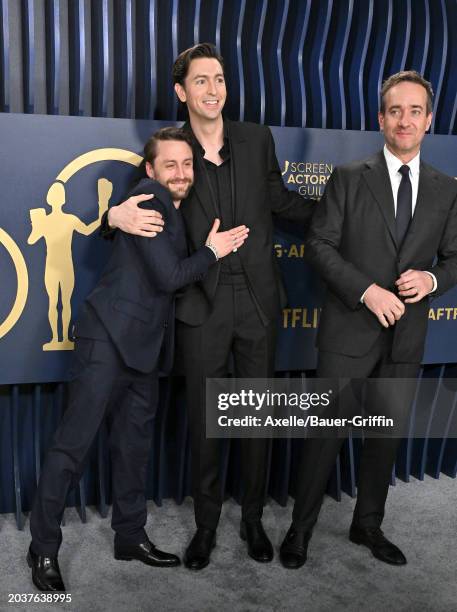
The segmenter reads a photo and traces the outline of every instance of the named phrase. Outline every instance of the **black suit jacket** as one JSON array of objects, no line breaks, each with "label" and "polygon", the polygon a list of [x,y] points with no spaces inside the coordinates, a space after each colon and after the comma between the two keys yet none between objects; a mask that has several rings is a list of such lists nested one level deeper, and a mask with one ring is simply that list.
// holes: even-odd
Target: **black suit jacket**
[{"label": "black suit jacket", "polygon": [[[376,317],[360,301],[362,294],[373,282],[396,293],[395,282],[407,268],[432,271],[437,280],[437,295],[441,294],[457,283],[457,182],[421,161],[416,207],[410,227],[400,249],[396,243],[394,203],[391,185],[383,151],[369,159],[336,168],[330,178],[323,197],[316,210],[306,242],[305,252],[308,260],[313,264],[326,282],[328,289],[320,322],[317,344],[320,349],[355,357],[366,354],[378,338],[382,328]],[[419,363],[422,358],[428,319],[429,298],[425,298],[416,304],[406,304],[406,311],[402,318],[395,324],[392,357],[395,362]]]},{"label": "black suit jacket", "polygon": [[[229,137],[234,181],[233,194],[235,225],[244,224],[250,228],[249,238],[239,250],[242,266],[254,295],[268,319],[273,320],[278,316],[281,307],[285,305],[286,298],[273,250],[273,214],[304,225],[308,223],[314,209],[315,200],[306,200],[296,192],[287,190],[284,185],[275,152],[273,137],[268,127],[250,123],[225,120]],[[195,180],[194,187],[183,206],[183,212],[190,251],[195,252],[205,239],[217,214],[208,186],[200,153],[194,152],[194,168]],[[209,315],[219,276],[220,264],[216,264],[202,281],[187,287],[176,303],[176,317],[189,325],[201,325]],[[186,124],[184,128],[190,130],[190,125]]]},{"label": "black suit jacket", "polygon": [[97,285],[87,298],[80,317],[75,325],[74,336],[97,338],[102,326],[120,353],[126,365],[139,371],[148,373],[160,366],[161,371],[167,371],[171,368],[173,356],[174,309],[174,292],[186,285],[199,280],[216,260],[210,248],[201,246],[188,258],[184,224],[180,214],[175,208],[168,191],[157,182],[143,178],[128,196],[154,192],[155,198],[143,203],[143,207],[158,210],[165,220],[165,229],[154,239],[131,235],[119,231],[115,232],[112,253]]}]

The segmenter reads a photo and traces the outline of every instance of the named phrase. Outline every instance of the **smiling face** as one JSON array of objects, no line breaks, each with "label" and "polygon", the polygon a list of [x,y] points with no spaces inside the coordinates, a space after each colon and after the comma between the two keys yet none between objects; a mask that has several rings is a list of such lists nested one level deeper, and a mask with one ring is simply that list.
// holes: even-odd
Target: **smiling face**
[{"label": "smiling face", "polygon": [[403,81],[392,87],[385,94],[384,99],[385,111],[378,114],[380,128],[384,133],[385,141],[388,149],[406,164],[418,154],[425,132],[429,129],[432,119],[432,113],[427,113],[427,93],[424,87],[418,83]]},{"label": "smiling face", "polygon": [[156,180],[169,190],[175,203],[179,202],[187,196],[192,186],[194,178],[193,171],[193,155],[192,150],[188,143],[184,141],[170,140],[158,140],[156,154],[153,163],[146,162],[146,172],[149,177]]},{"label": "smiling face", "polygon": [[222,66],[217,59],[204,57],[191,60],[187,74],[184,80],[184,85],[176,83],[175,90],[181,102],[186,103],[191,121],[197,121],[210,122],[219,120],[225,103],[227,93]]}]

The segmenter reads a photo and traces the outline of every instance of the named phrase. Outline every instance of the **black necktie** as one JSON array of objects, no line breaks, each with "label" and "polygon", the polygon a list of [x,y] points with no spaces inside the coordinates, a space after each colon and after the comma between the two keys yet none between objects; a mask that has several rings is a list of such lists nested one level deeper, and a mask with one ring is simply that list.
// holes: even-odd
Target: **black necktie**
[{"label": "black necktie", "polygon": [[403,165],[398,170],[402,176],[397,196],[396,226],[397,244],[400,247],[404,239],[410,223],[412,215],[412,187],[409,176],[410,169],[408,165]]}]

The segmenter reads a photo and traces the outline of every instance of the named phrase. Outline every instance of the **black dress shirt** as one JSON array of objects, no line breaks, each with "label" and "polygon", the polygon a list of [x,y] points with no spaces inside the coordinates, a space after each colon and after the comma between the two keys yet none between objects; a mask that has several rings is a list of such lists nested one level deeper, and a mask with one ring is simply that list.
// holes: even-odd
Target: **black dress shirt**
[{"label": "black dress shirt", "polygon": [[[194,150],[197,155],[200,155],[203,161],[206,177],[209,182],[209,188],[215,209],[220,216],[221,224],[220,231],[230,230],[235,224],[234,220],[235,216],[234,211],[236,203],[233,200],[234,189],[232,183],[232,177],[233,171],[230,150],[230,145],[228,131],[224,122],[224,143],[222,148],[218,151],[223,163],[218,165],[209,160],[204,158],[205,151],[199,142],[195,139],[196,146]],[[220,282],[225,282],[233,283],[246,282],[241,262],[238,253],[236,252],[228,255],[221,260]],[[240,279],[238,275],[243,275]],[[234,275],[234,279],[229,277]]]}]

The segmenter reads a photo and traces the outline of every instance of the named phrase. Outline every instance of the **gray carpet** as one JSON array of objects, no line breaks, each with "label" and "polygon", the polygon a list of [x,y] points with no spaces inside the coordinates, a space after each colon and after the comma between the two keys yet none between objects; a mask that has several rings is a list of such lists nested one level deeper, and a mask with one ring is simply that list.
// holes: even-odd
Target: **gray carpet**
[{"label": "gray carpet", "polygon": [[[442,475],[438,481],[428,478],[423,482],[399,483],[390,491],[384,528],[386,535],[399,545],[408,558],[408,566],[395,568],[375,560],[367,549],[351,544],[346,537],[355,501],[345,496],[340,504],[327,497],[310,545],[308,562],[302,569],[293,571],[283,569],[277,557],[269,564],[258,564],[247,557],[244,544],[238,537],[239,508],[233,501],[225,504],[211,565],[201,572],[193,573],[182,567],[171,569],[149,568],[138,562],[115,561],[112,556],[112,534],[108,519],[101,519],[94,509],[89,509],[87,525],[82,525],[74,509],[67,511],[60,565],[69,591],[72,595],[72,603],[63,605],[29,604],[8,604],[8,593],[35,593],[25,559],[29,539],[28,524],[24,532],[17,532],[13,515],[0,515],[0,609],[91,611],[227,611],[288,611],[303,610],[336,612],[341,610],[457,612],[457,482]],[[148,532],[157,545],[182,555],[193,531],[192,505],[190,498],[180,507],[168,500],[161,509],[150,504]],[[289,524],[292,504],[292,499],[285,509],[270,501],[265,509],[264,521],[276,551]]]}]

